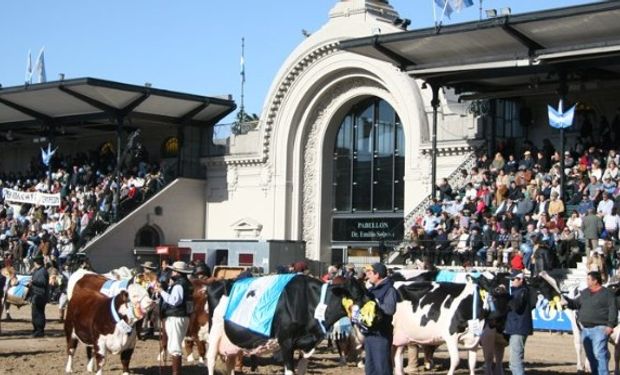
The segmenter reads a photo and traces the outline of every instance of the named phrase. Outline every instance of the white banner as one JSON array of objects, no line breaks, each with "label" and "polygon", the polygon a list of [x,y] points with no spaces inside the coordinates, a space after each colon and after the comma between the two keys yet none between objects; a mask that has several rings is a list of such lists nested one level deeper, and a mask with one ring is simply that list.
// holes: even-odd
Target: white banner
[{"label": "white banner", "polygon": [[54,194],[49,194],[38,192],[25,192],[3,188],[3,194],[5,201],[34,204],[36,205],[53,206],[60,206],[61,202],[60,193]]}]

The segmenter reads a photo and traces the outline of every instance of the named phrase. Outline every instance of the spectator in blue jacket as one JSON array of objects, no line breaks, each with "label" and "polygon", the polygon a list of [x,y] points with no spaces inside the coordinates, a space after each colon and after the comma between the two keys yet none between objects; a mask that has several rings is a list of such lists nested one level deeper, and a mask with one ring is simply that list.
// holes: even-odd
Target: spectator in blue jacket
[{"label": "spectator in blue jacket", "polygon": [[511,279],[509,307],[509,311],[507,315],[504,333],[510,336],[509,342],[510,352],[510,360],[509,364],[512,374],[517,375],[524,375],[524,350],[527,337],[533,333],[533,325],[531,311],[533,307],[531,304],[529,296],[529,289],[526,284],[522,271],[513,271]]}]

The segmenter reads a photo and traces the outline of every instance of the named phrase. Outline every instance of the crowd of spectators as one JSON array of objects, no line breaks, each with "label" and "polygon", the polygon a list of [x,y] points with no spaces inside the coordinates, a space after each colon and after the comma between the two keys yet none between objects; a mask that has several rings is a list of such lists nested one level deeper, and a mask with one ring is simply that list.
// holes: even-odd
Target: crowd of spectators
[{"label": "crowd of spectators", "polygon": [[[461,171],[456,186],[451,186],[447,179],[443,179],[437,187],[439,197],[433,200],[423,216],[417,217],[411,231],[406,250],[407,260],[442,265],[498,266],[518,270],[528,269],[533,272],[561,267],[575,267],[585,253],[589,270],[601,271],[605,276],[611,275],[620,265],[620,256],[617,251],[620,222],[620,175],[617,143],[586,145],[579,141],[564,154],[565,170],[560,170],[560,152],[555,149],[549,140],[545,139],[540,150],[531,142],[525,141],[522,149],[518,153],[505,150],[488,159],[486,154],[478,155],[474,169]],[[562,197],[560,175],[565,172],[565,189]]]},{"label": "crowd of spectators", "polygon": [[[110,153],[93,152],[89,154],[63,155],[55,155],[49,173],[38,158],[34,158],[28,171],[20,174],[10,173],[0,173],[0,250],[6,264],[12,265],[20,272],[28,271],[32,259],[40,255],[44,257],[45,261],[60,266],[68,256],[74,253],[87,243],[90,239],[103,231],[115,218],[123,216],[163,186],[163,178],[158,166],[143,159],[135,159],[120,170],[120,187],[116,180],[116,156]],[[60,194],[61,202],[60,206],[43,206],[19,203],[5,200],[4,189],[10,189],[20,191]],[[120,188],[120,199],[118,205],[114,197],[118,188]]]}]

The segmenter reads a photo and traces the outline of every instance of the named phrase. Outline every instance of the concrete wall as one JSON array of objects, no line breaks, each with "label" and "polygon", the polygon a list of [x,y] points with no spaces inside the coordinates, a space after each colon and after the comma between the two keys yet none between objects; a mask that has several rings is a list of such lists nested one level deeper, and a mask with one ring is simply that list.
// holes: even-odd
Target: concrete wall
[{"label": "concrete wall", "polygon": [[[174,181],[166,187],[159,193],[118,223],[111,227],[102,235],[94,240],[86,247],[85,251],[97,271],[102,272],[122,266],[135,266],[135,258],[133,254],[136,235],[141,228],[147,225],[152,226],[158,230],[162,244],[175,244],[182,238],[202,238],[204,231],[204,194],[206,187],[206,182],[202,180],[185,179],[181,178]],[[154,209],[159,205],[162,209],[162,216],[157,216]]]}]

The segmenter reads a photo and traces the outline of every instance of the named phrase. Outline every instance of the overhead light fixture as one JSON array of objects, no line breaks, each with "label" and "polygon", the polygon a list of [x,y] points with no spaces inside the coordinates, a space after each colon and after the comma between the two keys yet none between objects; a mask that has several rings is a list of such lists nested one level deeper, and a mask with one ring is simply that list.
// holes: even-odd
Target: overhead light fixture
[{"label": "overhead light fixture", "polygon": [[511,8],[509,7],[505,7],[500,9],[500,15],[503,16],[507,16],[511,15]]},{"label": "overhead light fixture", "polygon": [[487,18],[493,18],[497,17],[497,10],[495,9],[487,9],[485,11]]},{"label": "overhead light fixture", "polygon": [[397,26],[404,30],[407,30],[408,26],[411,24],[411,20],[406,18],[402,19],[398,17],[392,21],[393,25]]}]

